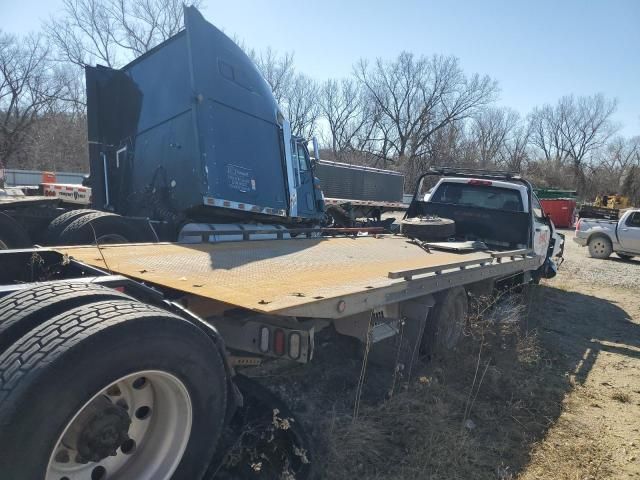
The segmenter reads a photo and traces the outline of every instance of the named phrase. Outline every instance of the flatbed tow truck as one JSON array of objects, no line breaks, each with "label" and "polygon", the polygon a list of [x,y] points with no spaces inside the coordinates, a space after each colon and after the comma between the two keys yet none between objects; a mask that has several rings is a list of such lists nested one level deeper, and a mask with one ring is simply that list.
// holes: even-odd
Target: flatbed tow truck
[{"label": "flatbed tow truck", "polygon": [[[426,173],[442,177],[425,202],[420,178],[399,235],[384,234],[381,228],[316,228],[327,213],[305,140],[293,136],[266,83],[242,50],[191,7],[185,7],[185,29],[122,69],[87,67],[92,206],[97,210],[67,210],[47,196],[5,198],[0,204],[0,259],[0,480],[192,480],[220,478],[312,479],[315,462],[303,429],[281,401],[239,372],[273,358],[303,364],[313,360],[314,338],[322,329],[358,339],[378,359],[394,366],[411,364],[416,357],[454,348],[464,329],[469,294],[490,293],[495,286],[524,284],[553,276],[563,243],[537,202],[529,183],[514,173],[441,169]],[[58,246],[23,248],[34,241]],[[236,456],[237,444],[248,445],[244,456]]]},{"label": "flatbed tow truck", "polygon": [[[383,355],[390,350],[389,362],[411,362],[419,355],[454,348],[464,329],[469,293],[488,291],[502,282],[528,283],[547,268],[550,256],[562,254],[544,227],[535,223],[530,184],[515,175],[442,171],[432,173],[445,176],[430,198],[443,198],[439,204],[420,201],[417,188],[406,219],[417,218],[412,235],[382,234],[380,229],[325,229],[273,230],[274,239],[264,239],[265,229],[244,231],[239,241],[209,242],[212,232],[198,231],[202,243],[169,243],[75,246],[0,251],[0,470],[7,479],[77,480],[82,479],[216,479],[230,444],[225,432],[228,425],[250,421],[245,409],[252,398],[264,401],[268,393],[258,393],[238,371],[271,358],[306,363],[313,359],[314,336],[322,329],[333,328],[337,334],[354,337]],[[299,479],[312,478],[314,461],[303,431],[281,407],[266,406],[266,427],[277,430],[257,437],[285,445],[258,470],[250,468],[233,478],[281,478],[284,471]],[[509,243],[520,248],[493,248],[490,237],[481,246],[469,230],[487,215],[500,221],[503,214],[525,229]],[[525,199],[519,212],[445,203],[448,190],[466,188],[493,201],[511,202],[513,192]],[[447,207],[459,225],[459,235],[448,242],[430,242],[414,232],[421,222],[428,233],[435,218],[424,216],[435,208],[443,214]],[[214,232],[238,236],[238,230]]]}]

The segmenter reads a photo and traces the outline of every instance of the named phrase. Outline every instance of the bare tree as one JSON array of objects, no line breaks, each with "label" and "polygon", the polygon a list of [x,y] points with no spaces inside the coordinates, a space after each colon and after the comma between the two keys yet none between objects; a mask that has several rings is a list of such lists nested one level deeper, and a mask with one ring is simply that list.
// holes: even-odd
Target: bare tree
[{"label": "bare tree", "polygon": [[485,108],[472,118],[470,127],[472,140],[477,149],[478,159],[481,167],[484,168],[497,164],[500,158],[500,154],[504,152],[509,138],[519,122],[519,117],[518,113],[512,110],[504,108]]},{"label": "bare tree", "polygon": [[427,141],[427,154],[421,157],[416,159],[420,171],[424,170],[433,165],[440,166],[469,167],[477,167],[477,154],[475,146],[469,138],[465,121],[460,120],[450,123],[432,134]]},{"label": "bare tree", "polygon": [[261,52],[257,52],[251,49],[248,54],[258,68],[269,85],[270,85],[277,102],[280,104],[291,89],[294,82],[295,73],[294,60],[294,55],[291,53],[278,54],[269,47]]},{"label": "bare tree", "polygon": [[372,110],[365,93],[361,90],[356,82],[351,79],[343,79],[339,81],[331,79],[325,82],[320,89],[319,103],[322,115],[328,125],[327,137],[324,143],[330,145],[335,158],[342,159],[347,153],[362,149],[375,117],[374,111]]},{"label": "bare tree", "polygon": [[607,100],[601,93],[593,96],[585,97],[564,96],[559,102],[556,108],[556,113],[560,121],[560,132],[565,141],[565,149],[577,172],[579,172],[586,157],[593,152],[602,147],[618,128],[610,120],[617,107],[617,102],[613,100]]},{"label": "bare tree", "polygon": [[320,111],[318,105],[318,87],[316,82],[308,76],[299,73],[295,75],[289,91],[285,92],[281,104],[291,125],[291,130],[294,135],[310,138],[314,135]]},{"label": "bare tree", "polygon": [[500,153],[500,163],[506,170],[514,172],[523,172],[525,168],[526,164],[529,160],[529,152],[531,132],[529,122],[518,121],[518,123],[512,130]]},{"label": "bare tree", "polygon": [[623,185],[628,181],[629,177],[634,177],[632,171],[636,166],[640,166],[640,137],[634,137],[629,139],[619,136],[610,140],[605,147],[599,150],[590,160],[587,170],[589,184],[594,193],[608,193],[619,192],[623,189]]},{"label": "bare tree", "polygon": [[555,109],[549,104],[539,108],[535,108],[529,116],[529,129],[531,133],[531,141],[533,145],[540,149],[544,157],[548,162],[552,162],[559,165],[563,163],[568,156],[567,149],[567,143],[561,131],[561,121],[557,114]]},{"label": "bare tree", "polygon": [[11,158],[15,157],[19,149],[23,147],[26,138],[39,116],[52,109],[65,89],[65,85],[55,73],[48,61],[48,51],[41,36],[32,35],[22,39],[0,32],[0,163],[6,166]]},{"label": "bare tree", "polygon": [[383,157],[388,161],[409,162],[409,170],[416,170],[415,159],[425,155],[428,150],[428,139],[436,132],[451,123],[465,119],[473,115],[483,106],[494,100],[498,85],[488,77],[476,75],[466,77],[455,57],[436,56],[415,58],[411,53],[403,52],[394,61],[388,62],[378,59],[372,67],[362,59],[354,68],[355,76],[367,91],[381,114],[374,137],[375,153]]},{"label": "bare tree", "polygon": [[640,163],[631,166],[628,171],[623,180],[621,190],[622,194],[628,196],[633,204],[638,205],[640,202]]},{"label": "bare tree", "polygon": [[591,96],[582,97],[566,96],[561,98],[555,106],[547,105],[534,111],[530,117],[530,124],[532,135],[532,143],[542,151],[547,162],[553,169],[558,170],[565,166],[565,162],[570,162],[572,167],[578,188],[584,186],[584,164],[587,158],[604,146],[606,142],[617,129],[610,119],[616,109],[616,100],[607,100],[601,93]]},{"label": "bare tree", "polygon": [[294,57],[292,53],[280,54],[269,48],[261,52],[245,49],[245,50],[272,89],[275,98],[291,125],[292,133],[308,138],[315,133],[317,121],[320,114],[320,109],[318,103],[319,88],[316,81],[305,75],[296,71],[294,64]]},{"label": "bare tree", "polygon": [[[64,60],[81,66],[98,63],[114,68],[119,67],[177,33],[183,27],[183,2],[179,0],[63,0],[62,13],[45,23],[45,29],[50,40]],[[198,6],[202,0],[194,0],[190,3]]]}]

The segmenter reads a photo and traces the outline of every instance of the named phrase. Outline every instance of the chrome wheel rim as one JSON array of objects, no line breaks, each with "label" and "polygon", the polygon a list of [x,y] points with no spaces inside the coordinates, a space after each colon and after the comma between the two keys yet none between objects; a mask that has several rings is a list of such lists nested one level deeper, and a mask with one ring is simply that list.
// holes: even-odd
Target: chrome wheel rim
[{"label": "chrome wheel rim", "polygon": [[[184,453],[191,433],[192,423],[192,404],[186,387],[177,377],[166,372],[151,370],[144,370],[127,375],[113,382],[97,393],[77,412],[64,428],[50,455],[45,480],[113,480],[138,479],[170,480]],[[95,450],[87,449],[87,431],[93,439],[115,441],[108,446],[116,445],[115,449],[104,458],[88,460],[80,453]],[[127,439],[122,442],[114,434],[114,425],[107,422],[115,416],[107,416],[104,412],[114,413],[122,421],[126,414],[130,422],[126,431]],[[120,428],[119,434],[125,433],[124,429]],[[122,428],[125,423],[117,423]]]}]

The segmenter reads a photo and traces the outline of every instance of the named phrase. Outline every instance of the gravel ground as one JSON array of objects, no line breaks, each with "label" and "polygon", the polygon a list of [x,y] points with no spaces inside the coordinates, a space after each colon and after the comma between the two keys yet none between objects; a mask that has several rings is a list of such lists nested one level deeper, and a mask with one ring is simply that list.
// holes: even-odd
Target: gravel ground
[{"label": "gravel ground", "polygon": [[629,288],[637,288],[640,284],[640,256],[628,261],[623,261],[614,254],[608,260],[602,260],[589,257],[588,249],[581,247],[573,241],[575,230],[560,230],[566,237],[564,256],[565,260],[560,269],[559,280],[566,278],[606,286]]}]

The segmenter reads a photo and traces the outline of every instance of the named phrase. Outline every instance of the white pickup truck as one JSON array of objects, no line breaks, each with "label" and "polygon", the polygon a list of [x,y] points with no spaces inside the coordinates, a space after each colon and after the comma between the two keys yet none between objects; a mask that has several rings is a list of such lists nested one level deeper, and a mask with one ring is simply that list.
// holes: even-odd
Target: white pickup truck
[{"label": "white pickup truck", "polygon": [[622,260],[628,260],[635,256],[640,256],[640,209],[629,209],[618,220],[589,219],[585,218],[580,219],[576,225],[574,241],[583,247],[587,246],[591,257],[603,259],[608,258],[614,251]]},{"label": "white pickup truck", "polygon": [[[437,167],[424,174],[419,180],[414,199],[403,221],[405,230],[428,227],[430,235],[442,233],[441,239],[450,243],[469,242],[493,250],[516,249],[531,249],[539,260],[539,268],[532,276],[533,281],[553,277],[561,260],[564,247],[564,236],[558,233],[551,220],[544,212],[529,182],[515,173],[482,171]],[[430,190],[425,177],[436,174],[442,177]]]}]

